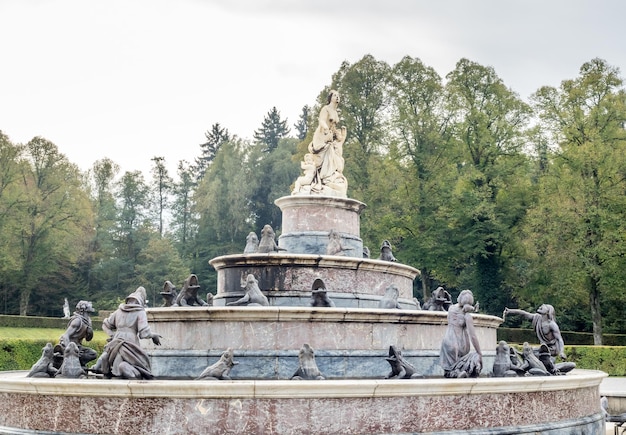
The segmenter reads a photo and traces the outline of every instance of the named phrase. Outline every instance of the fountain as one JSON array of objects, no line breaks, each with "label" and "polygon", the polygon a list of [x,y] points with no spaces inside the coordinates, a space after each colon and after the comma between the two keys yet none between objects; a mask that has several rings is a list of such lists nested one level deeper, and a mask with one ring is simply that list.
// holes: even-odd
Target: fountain
[{"label": "fountain", "polygon": [[[491,315],[472,314],[477,339],[483,352],[483,375],[477,378],[445,379],[439,363],[440,344],[447,328],[446,312],[420,310],[411,292],[418,270],[380,255],[381,259],[365,258],[360,232],[360,216],[365,204],[347,197],[347,182],[342,174],[341,148],[346,131],[331,128],[317,130],[306,160],[316,173],[301,176],[292,195],[275,200],[283,215],[282,232],[276,245],[268,228],[261,237],[262,253],[246,247],[244,254],[226,255],[209,260],[219,275],[212,306],[195,305],[153,308],[146,310],[152,332],[162,335],[161,346],[146,344],[155,380],[27,378],[25,372],[0,373],[0,433],[75,433],[134,434],[143,433],[184,434],[236,433],[251,434],[400,434],[417,433],[440,434],[604,434],[604,422],[600,406],[599,385],[605,373],[579,369],[562,376],[503,378],[489,377],[496,355],[496,331],[502,319]],[[315,354],[317,380],[302,379],[298,358],[302,351]],[[406,378],[387,379],[391,360],[411,367]],[[310,301],[321,291],[326,302],[322,307]],[[338,102],[338,95],[330,93],[329,106]],[[260,290],[262,298],[247,295]],[[220,366],[220,361],[229,361],[225,370]],[[394,296],[391,304],[386,303],[390,293]]]}]

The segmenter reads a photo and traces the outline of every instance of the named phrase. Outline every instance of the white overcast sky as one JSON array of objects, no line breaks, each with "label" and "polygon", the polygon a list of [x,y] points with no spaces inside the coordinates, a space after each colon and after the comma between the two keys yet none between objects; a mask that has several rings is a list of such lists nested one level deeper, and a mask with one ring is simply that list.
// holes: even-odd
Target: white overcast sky
[{"label": "white overcast sky", "polygon": [[164,156],[174,177],[178,160],[192,160],[199,155],[205,132],[217,122],[242,138],[250,138],[274,105],[292,128],[305,104],[313,105],[317,96],[345,60],[353,64],[368,53],[392,66],[406,55],[419,58],[444,77],[462,57],[493,68],[506,85],[525,99],[543,85],[558,86],[562,80],[576,77],[582,63],[597,57],[620,69],[623,78],[626,70],[626,2],[619,0],[316,0],[0,0],[0,129],[15,143],[24,143],[39,135],[53,142],[68,159],[86,170],[97,160],[108,156],[125,170],[149,171],[152,156]]}]

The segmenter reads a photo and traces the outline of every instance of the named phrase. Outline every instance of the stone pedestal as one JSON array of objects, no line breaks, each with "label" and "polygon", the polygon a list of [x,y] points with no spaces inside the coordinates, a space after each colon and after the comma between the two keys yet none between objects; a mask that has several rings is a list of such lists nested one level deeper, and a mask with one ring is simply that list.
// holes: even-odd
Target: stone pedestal
[{"label": "stone pedestal", "polygon": [[363,243],[360,237],[360,214],[366,205],[353,199],[312,195],[296,195],[278,198],[274,203],[282,210],[282,232],[278,242],[279,246],[294,254],[314,254],[321,255],[326,254],[326,249],[329,242],[329,234],[332,229],[340,235],[343,256],[363,258]]}]

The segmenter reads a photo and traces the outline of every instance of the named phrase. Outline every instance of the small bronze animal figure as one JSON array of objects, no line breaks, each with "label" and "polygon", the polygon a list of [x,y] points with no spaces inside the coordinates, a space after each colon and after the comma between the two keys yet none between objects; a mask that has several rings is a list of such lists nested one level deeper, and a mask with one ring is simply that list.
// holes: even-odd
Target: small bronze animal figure
[{"label": "small bronze animal figure", "polygon": [[393,255],[390,242],[388,240],[384,240],[382,243],[380,251],[379,260],[395,262],[397,262],[397,260]]},{"label": "small bronze animal figure", "polygon": [[422,374],[418,373],[414,366],[404,359],[399,349],[392,345],[389,348],[389,355],[386,359],[389,363],[391,367],[391,372],[384,379],[409,379],[424,378]]},{"label": "small bronze animal figure", "polygon": [[258,251],[259,241],[257,234],[254,232],[250,232],[246,238],[246,245],[244,249],[244,254],[256,253]]},{"label": "small bronze animal figure", "polygon": [[401,309],[401,308],[398,302],[399,292],[398,287],[392,284],[386,288],[385,293],[383,297],[379,302],[378,308],[391,309]]},{"label": "small bronze animal figure", "polygon": [[363,258],[370,258],[370,250],[367,246],[363,246]]},{"label": "small bronze animal figure", "polygon": [[197,277],[195,274],[191,274],[185,281],[183,287],[177,297],[176,302],[174,306],[192,306],[196,305],[203,306],[209,305],[198,296],[198,292],[200,288],[199,282]]},{"label": "small bronze animal figure", "polygon": [[263,228],[261,232],[261,240],[260,240],[257,252],[260,253],[271,253],[281,251],[285,251],[285,249],[278,247],[275,241],[275,233],[272,227],[267,223]]},{"label": "small bronze animal figure", "polygon": [[315,307],[335,307],[334,302],[328,297],[324,282],[319,278],[314,281],[312,288],[312,298],[311,296],[310,306]]},{"label": "small bronze animal figure", "polygon": [[344,255],[344,249],[341,243],[341,237],[339,233],[332,228],[329,232],[329,241],[326,248],[326,255]]},{"label": "small bronze animal figure", "polygon": [[236,305],[261,306],[269,306],[269,302],[267,298],[261,291],[258,285],[258,281],[256,279],[253,274],[248,274],[245,283],[242,283],[242,288],[245,284],[245,290],[246,294],[241,298],[236,301],[230,302],[226,304],[234,306]]},{"label": "small bronze animal figure", "polygon": [[292,377],[291,380],[324,380],[325,378],[318,368],[315,360],[314,351],[310,346],[311,345],[305,343],[299,351],[299,367]]},{"label": "small bronze animal figure", "polygon": [[163,297],[164,303],[163,301],[162,307],[169,307],[173,306],[176,302],[177,296],[177,292],[175,286],[169,281],[165,281],[163,289],[159,294]]},{"label": "small bronze animal figure", "polygon": [[523,347],[523,356],[524,362],[521,367],[530,375],[537,376],[546,376],[550,374],[547,370],[545,366],[534,353],[532,348],[528,342],[524,342]]},{"label": "small bronze animal figure", "polygon": [[45,377],[43,378],[55,377],[57,373],[57,369],[54,367],[53,362],[54,352],[52,343],[47,343],[42,350],[42,354],[38,361],[32,366],[27,376],[28,377]]},{"label": "small bronze animal figure", "polygon": [[65,348],[63,356],[63,362],[56,376],[56,377],[69,378],[82,378],[86,377],[85,371],[81,365],[79,357],[79,350],[77,344],[71,341]]},{"label": "small bronze animal figure", "polygon": [[430,298],[424,303],[423,308],[424,310],[433,311],[447,311],[452,303],[451,296],[444,288],[440,286],[433,292],[431,294]]},{"label": "small bronze animal figure", "polygon": [[219,360],[215,363],[207,367],[195,380],[231,380],[230,375],[231,370],[238,362],[234,361],[232,348],[229,348],[223,352]]},{"label": "small bronze animal figure", "polygon": [[506,341],[501,340],[498,345],[496,349],[496,355],[493,367],[492,376],[495,377],[515,377],[519,374],[515,369],[516,367],[519,371],[519,367],[513,366],[510,356],[510,347]]}]

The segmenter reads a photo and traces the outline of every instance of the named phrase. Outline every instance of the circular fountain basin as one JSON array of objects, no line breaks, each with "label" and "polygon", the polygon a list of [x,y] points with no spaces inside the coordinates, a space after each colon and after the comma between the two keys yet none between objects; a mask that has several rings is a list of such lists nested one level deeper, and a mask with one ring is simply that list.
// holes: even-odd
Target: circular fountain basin
[{"label": "circular fountain basin", "polygon": [[319,278],[325,283],[328,295],[338,307],[369,308],[376,308],[384,295],[386,287],[394,285],[399,289],[399,305],[404,308],[415,309],[416,303],[413,298],[413,281],[419,274],[419,270],[403,264],[379,260],[341,256],[283,253],[269,254],[238,254],[215,257],[208,262],[217,270],[217,293],[214,298],[214,305],[223,306],[244,296],[242,282],[248,274],[253,274],[258,281],[259,287],[268,298],[271,306],[308,306],[311,298],[311,288],[314,281]]},{"label": "circular fountain basin", "polygon": [[[421,310],[298,307],[197,307],[149,308],[147,314],[152,331],[163,336],[161,347],[147,340],[143,343],[151,358],[152,370],[155,375],[182,378],[195,378],[209,365],[214,363],[227,348],[233,348],[235,360],[239,362],[230,373],[232,378],[275,379],[290,379],[298,368],[298,352],[305,342],[315,350],[315,357],[318,367],[327,378],[383,378],[391,369],[386,359],[391,345],[402,351],[403,355],[424,376],[439,376],[443,374],[439,366],[439,350],[447,325],[447,313]],[[499,317],[473,314],[476,333],[483,353],[484,372],[491,371],[497,340],[497,328],[503,320]]]},{"label": "circular fountain basin", "polygon": [[257,380],[222,381],[162,380],[140,381],[93,379],[48,379],[26,378],[27,371],[0,372],[0,434],[38,433],[43,434],[81,433],[86,434],[266,434],[453,434],[604,434],[604,422],[600,407],[599,384],[606,374],[598,371],[575,370],[564,376],[508,378],[388,380],[265,381]]}]

